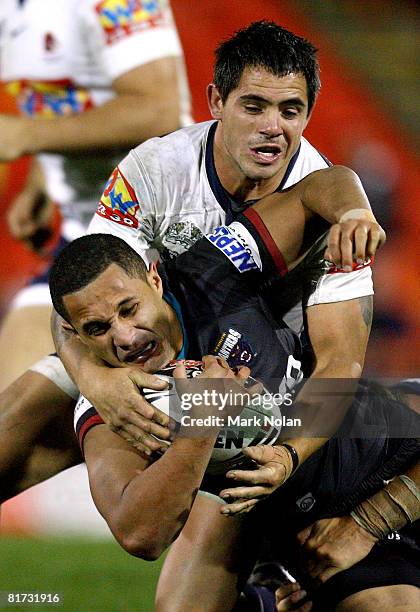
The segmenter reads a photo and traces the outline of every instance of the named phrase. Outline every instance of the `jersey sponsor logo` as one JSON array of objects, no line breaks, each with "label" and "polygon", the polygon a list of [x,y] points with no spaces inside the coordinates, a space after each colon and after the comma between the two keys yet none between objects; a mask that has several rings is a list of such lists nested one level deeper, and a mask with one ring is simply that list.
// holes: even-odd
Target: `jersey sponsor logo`
[{"label": "jersey sponsor logo", "polygon": [[188,221],[189,222],[177,222],[170,225],[163,238],[163,242],[168,251],[169,257],[177,256],[178,254],[177,250],[173,251],[170,247],[180,245],[183,250],[187,250],[203,235],[200,229],[193,223]]},{"label": "jersey sponsor logo", "polygon": [[304,512],[308,512],[312,509],[316,502],[315,498],[311,492],[309,492],[297,500],[296,499],[296,504],[301,511]]},{"label": "jersey sponsor logo", "polygon": [[87,89],[76,87],[72,81],[67,79],[55,81],[33,81],[23,80],[10,82],[7,86],[7,91],[16,98],[20,111],[27,116],[40,116],[44,118],[59,116],[64,116],[82,113],[94,106],[93,101]]},{"label": "jersey sponsor logo", "polygon": [[134,228],[138,228],[138,221],[135,215],[139,209],[138,199],[130,183],[125,179],[118,166],[111,175],[107,183],[96,212],[98,215],[124,226]]},{"label": "jersey sponsor logo", "polygon": [[255,357],[255,354],[250,345],[243,337],[241,333],[233,329],[229,329],[227,332],[223,332],[216,344],[213,350],[213,354],[225,358],[230,367],[237,367],[243,365],[249,365]]},{"label": "jersey sponsor logo", "polygon": [[106,44],[111,44],[120,39],[129,36],[134,33],[163,25],[165,25],[165,18],[159,0],[103,0],[95,5],[95,9],[101,25],[106,37]]},{"label": "jersey sponsor logo", "polygon": [[[374,260],[373,256],[372,258],[368,258],[367,260],[360,264],[358,264],[355,262],[352,263],[352,272],[357,271],[370,266],[373,265]],[[343,268],[335,265],[330,262],[327,262],[327,274],[343,273],[347,273],[348,272],[344,272]]]},{"label": "jersey sponsor logo", "polygon": [[251,270],[258,270],[258,267],[249,249],[246,248],[245,245],[240,242],[236,236],[231,233],[228,227],[224,226],[220,226],[215,229],[213,233],[206,235],[207,239],[227,257],[240,273],[247,272]]}]

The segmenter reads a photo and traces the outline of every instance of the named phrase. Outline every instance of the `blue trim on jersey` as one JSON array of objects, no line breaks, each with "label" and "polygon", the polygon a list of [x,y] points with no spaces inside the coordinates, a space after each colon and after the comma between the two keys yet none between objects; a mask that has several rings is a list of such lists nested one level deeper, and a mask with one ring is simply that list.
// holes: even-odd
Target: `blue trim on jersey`
[{"label": "blue trim on jersey", "polygon": [[186,330],[184,323],[181,309],[180,305],[178,301],[172,293],[168,292],[164,292],[163,299],[172,307],[176,314],[181,327],[182,332],[183,336],[183,344],[179,353],[175,359],[186,359],[188,351],[188,340]]},{"label": "blue trim on jersey", "polygon": [[226,216],[225,224],[229,224],[233,221],[234,217],[231,204],[231,199],[229,195],[222,185],[217,174],[214,161],[214,156],[213,152],[214,148],[214,139],[217,126],[217,121],[210,126],[207,139],[205,157],[206,171],[210,186],[216,199],[225,212]]},{"label": "blue trim on jersey", "polygon": [[276,190],[274,191],[278,192],[282,190],[294,167],[298,158],[301,148],[301,144],[299,144],[299,146],[296,152],[291,159],[286,170],[286,172],[280,184]]},{"label": "blue trim on jersey", "polygon": [[332,167],[334,165],[327,157],[323,155],[320,151],[316,150],[317,152],[323,160],[328,166],[328,167]]}]

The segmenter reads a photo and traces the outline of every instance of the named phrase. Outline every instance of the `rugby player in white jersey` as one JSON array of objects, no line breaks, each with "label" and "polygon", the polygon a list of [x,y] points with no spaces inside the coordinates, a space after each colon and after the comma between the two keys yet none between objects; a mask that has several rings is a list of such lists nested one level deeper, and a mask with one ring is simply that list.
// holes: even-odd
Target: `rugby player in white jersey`
[{"label": "rugby player in white jersey", "polygon": [[[150,137],[164,134],[191,123],[189,98],[181,47],[167,0],[143,4],[105,0],[3,0],[0,7],[0,77],[16,100],[22,116],[0,115],[0,161],[13,160],[25,155],[35,155],[34,161],[24,188],[8,209],[9,229],[14,237],[42,250],[54,202],[60,206],[63,219],[60,245],[83,234],[94,212],[106,178],[127,150]],[[49,320],[51,311],[47,272],[34,279],[16,296],[3,323],[0,338],[0,350],[9,354],[0,374],[0,390],[14,380],[39,358],[52,350]]]}]

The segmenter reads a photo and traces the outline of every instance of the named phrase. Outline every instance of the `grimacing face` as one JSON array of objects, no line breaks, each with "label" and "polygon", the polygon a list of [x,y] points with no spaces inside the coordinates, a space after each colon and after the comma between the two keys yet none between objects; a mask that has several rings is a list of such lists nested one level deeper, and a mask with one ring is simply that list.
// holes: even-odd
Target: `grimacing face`
[{"label": "grimacing face", "polygon": [[154,265],[150,269],[145,280],[130,277],[116,264],[112,264],[91,283],[79,291],[64,296],[63,301],[68,313],[73,327],[83,342],[99,357],[113,367],[137,365],[143,370],[149,373],[156,372],[177,355],[182,346],[182,332],[175,313],[162,297],[163,290],[161,280]]},{"label": "grimacing face", "polygon": [[[213,118],[220,120],[216,134],[215,148],[221,147],[224,163],[230,164],[232,172],[236,172],[241,180],[264,181],[272,179],[273,189],[277,187],[283,177],[289,162],[298,148],[302,134],[308,122],[308,100],[306,78],[301,74],[289,74],[282,77],[276,76],[262,68],[245,68],[237,88],[230,92],[224,104],[213,84],[209,89],[209,102]],[[216,166],[217,168],[217,151],[215,151]]]}]

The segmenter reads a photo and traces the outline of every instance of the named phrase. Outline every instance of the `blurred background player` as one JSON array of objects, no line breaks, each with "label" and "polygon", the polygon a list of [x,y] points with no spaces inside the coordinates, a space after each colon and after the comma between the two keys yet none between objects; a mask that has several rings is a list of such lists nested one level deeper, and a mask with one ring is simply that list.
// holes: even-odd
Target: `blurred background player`
[{"label": "blurred background player", "polygon": [[[61,235],[56,248],[82,234],[95,209],[105,180],[125,150],[153,136],[167,133],[191,122],[189,110],[189,95],[180,43],[169,5],[165,0],[138,2],[100,0],[6,0],[0,6],[0,77],[17,101],[22,117],[0,114],[0,160],[13,160],[25,155],[36,155],[23,188],[9,208],[7,220],[10,231],[15,238],[24,241],[37,251],[46,251],[55,202],[60,206],[62,218]],[[53,349],[49,329],[50,307],[47,270],[16,296],[4,321],[0,337],[0,350],[7,351],[9,358],[0,375],[0,389],[15,379],[39,357]]]}]

